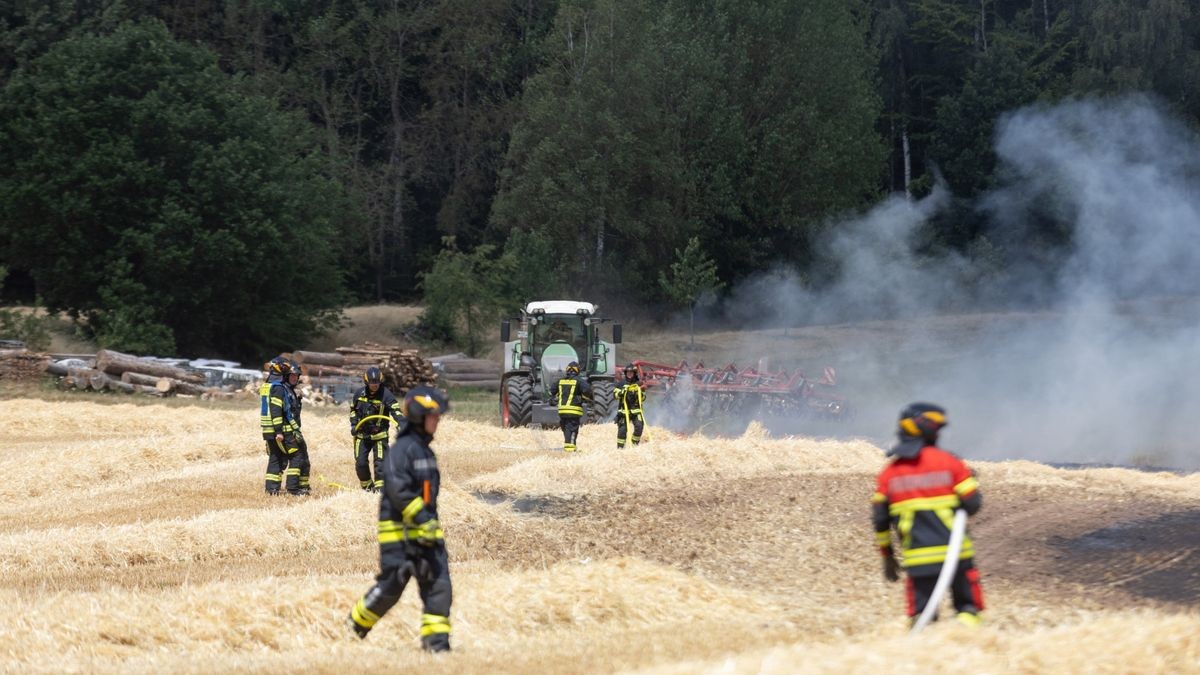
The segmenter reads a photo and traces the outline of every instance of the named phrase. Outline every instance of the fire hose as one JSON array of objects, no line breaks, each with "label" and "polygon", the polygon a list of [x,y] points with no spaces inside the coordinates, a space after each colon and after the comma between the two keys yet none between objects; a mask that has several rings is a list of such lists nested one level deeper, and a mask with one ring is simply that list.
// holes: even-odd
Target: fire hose
[{"label": "fire hose", "polygon": [[377,414],[369,415],[362,418],[358,421],[353,430],[353,432],[357,432],[364,422],[374,419],[379,419],[390,420],[392,419],[389,415]]},{"label": "fire hose", "polygon": [[965,536],[967,517],[966,511],[958,508],[955,513],[945,560],[934,588],[924,610],[912,627],[909,634],[917,634],[932,620],[947,589],[950,585],[956,573],[958,565],[958,559]]}]

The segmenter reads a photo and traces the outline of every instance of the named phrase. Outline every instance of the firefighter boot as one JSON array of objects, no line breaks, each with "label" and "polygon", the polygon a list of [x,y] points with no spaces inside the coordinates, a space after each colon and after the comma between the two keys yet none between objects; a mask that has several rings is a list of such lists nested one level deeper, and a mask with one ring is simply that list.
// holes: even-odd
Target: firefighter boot
[{"label": "firefighter boot", "polygon": [[977,609],[969,604],[956,614],[956,620],[962,624],[971,627],[977,627],[981,625],[982,621]]},{"label": "firefighter boot", "polygon": [[449,636],[445,634],[422,636],[421,643],[421,647],[423,651],[432,652],[447,652],[451,651]]},{"label": "firefighter boot", "polygon": [[347,627],[351,629],[356,636],[360,639],[364,639],[369,633],[371,629],[360,625],[353,619],[353,614],[347,615],[346,623]]},{"label": "firefighter boot", "polygon": [[422,623],[420,631],[422,647],[423,651],[436,652],[443,652],[450,651],[450,643],[449,639],[450,627],[449,618],[445,616],[427,613],[422,615]]}]

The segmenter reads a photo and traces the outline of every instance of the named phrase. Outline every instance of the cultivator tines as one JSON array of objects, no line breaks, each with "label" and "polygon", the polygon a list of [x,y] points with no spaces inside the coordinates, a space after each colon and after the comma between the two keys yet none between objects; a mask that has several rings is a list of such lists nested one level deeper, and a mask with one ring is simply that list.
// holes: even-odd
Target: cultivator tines
[{"label": "cultivator tines", "polygon": [[635,360],[641,382],[650,390],[660,389],[666,402],[680,409],[680,413],[701,419],[711,418],[723,414],[734,414],[747,420],[754,419],[815,417],[840,419],[847,413],[847,406],[843,396],[836,392],[836,372],[826,367],[820,379],[807,378],[801,371],[772,370],[749,367],[741,370],[732,364],[717,368],[706,367],[703,363],[690,364],[685,361],[675,366]]}]

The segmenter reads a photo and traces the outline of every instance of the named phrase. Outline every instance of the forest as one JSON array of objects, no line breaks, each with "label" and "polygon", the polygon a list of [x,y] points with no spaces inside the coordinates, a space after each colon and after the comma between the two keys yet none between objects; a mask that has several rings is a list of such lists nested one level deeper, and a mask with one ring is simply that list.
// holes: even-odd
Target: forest
[{"label": "forest", "polygon": [[[1189,127],[1200,123],[1200,12],[1187,0],[193,0],[7,0],[0,3],[0,262],[3,304],[38,304],[75,316],[100,344],[129,350],[246,355],[293,347],[337,322],[339,308],[358,302],[418,302],[490,316],[522,299],[558,294],[647,306],[673,301],[663,271],[691,256],[715,270],[710,286],[716,291],[783,264],[814,288],[835,274],[814,246],[825,231],[892,196],[918,200],[941,190],[949,204],[928,221],[920,248],[986,257],[996,267],[1021,254],[975,202],[999,182],[993,132],[1005,114],[1028,105],[1141,94]],[[1051,208],[1032,223],[1047,266],[1070,235]],[[459,318],[452,314],[428,321],[432,333],[451,334]]]}]

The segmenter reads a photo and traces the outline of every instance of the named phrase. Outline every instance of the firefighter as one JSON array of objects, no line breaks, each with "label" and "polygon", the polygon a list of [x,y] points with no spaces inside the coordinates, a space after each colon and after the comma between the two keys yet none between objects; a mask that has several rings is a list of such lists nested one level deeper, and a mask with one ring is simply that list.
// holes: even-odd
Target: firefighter
[{"label": "firefighter", "polygon": [[586,379],[579,377],[580,368],[577,362],[573,361],[567,365],[564,377],[560,379],[557,385],[557,409],[560,421],[560,425],[564,435],[564,452],[573,452],[577,450],[576,441],[583,414],[583,399],[592,400],[592,389],[590,384]]},{"label": "firefighter", "polygon": [[[944,409],[928,403],[914,403],[901,411],[898,433],[899,442],[888,453],[893,459],[879,475],[872,503],[876,542],[882,554],[885,579],[897,582],[901,567],[907,573],[906,590],[909,617],[913,622],[924,611],[945,561],[955,509],[963,508],[969,516],[979,512],[982,500],[977,481],[964,462],[955,455],[936,446],[939,432],[947,423]],[[969,537],[964,536],[956,572],[950,587],[959,622],[972,626],[978,625],[984,605],[978,570],[974,564],[974,547]],[[901,543],[902,561],[898,563],[893,553],[890,530],[894,526]]]},{"label": "firefighter", "polygon": [[617,448],[623,448],[626,444],[629,427],[632,426],[632,443],[635,447],[640,443],[644,427],[644,420],[643,411],[645,396],[645,392],[639,381],[637,367],[631,363],[624,368],[624,383],[614,390],[614,396],[618,406],[616,421],[618,433]]},{"label": "firefighter", "polygon": [[302,398],[295,390],[302,373],[302,365],[294,360],[290,360],[291,371],[285,381],[291,395],[292,409],[295,426],[295,434],[297,450],[288,470],[290,476],[293,469],[298,477],[298,488],[294,493],[289,489],[289,493],[304,497],[311,493],[310,482],[311,464],[306,441],[302,433]]},{"label": "firefighter", "polygon": [[[268,495],[279,495],[283,473],[288,471],[291,458],[298,450],[295,435],[297,428],[293,416],[290,390],[285,382],[291,371],[291,363],[282,357],[276,357],[269,362],[267,369],[268,377],[260,388],[260,425],[268,456],[268,464],[265,477],[265,490]],[[295,486],[298,492],[299,485],[297,472]],[[289,492],[293,482],[289,474]]]},{"label": "firefighter", "polygon": [[[351,402],[350,425],[354,446],[355,468],[362,490],[377,492],[383,487],[383,474],[382,469],[388,446],[390,423],[393,419],[400,426],[404,417],[401,403],[384,384],[381,370],[377,367],[369,367],[362,377],[364,386],[357,392]],[[371,463],[374,463],[374,480],[372,480]]]},{"label": "firefighter", "polygon": [[423,607],[420,634],[422,649],[433,652],[450,651],[450,611],[452,591],[447,554],[437,506],[441,479],[436,456],[430,446],[442,415],[449,410],[449,400],[443,392],[423,384],[411,390],[402,402],[407,420],[399,424],[399,434],[383,463],[384,479],[379,511],[378,538],[380,549],[380,571],[375,584],[352,608],[347,623],[358,637],[365,638],[372,628],[398,601],[410,578],[416,578]]}]

